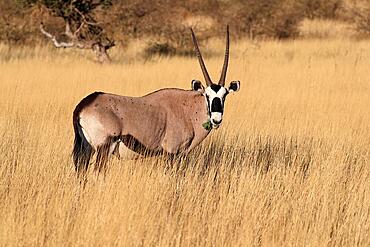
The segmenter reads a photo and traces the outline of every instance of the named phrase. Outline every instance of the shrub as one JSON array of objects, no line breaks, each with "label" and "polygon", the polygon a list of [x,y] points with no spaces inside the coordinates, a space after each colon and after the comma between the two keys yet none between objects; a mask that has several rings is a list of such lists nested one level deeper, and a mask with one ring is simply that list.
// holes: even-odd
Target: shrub
[{"label": "shrub", "polygon": [[[112,35],[118,43],[126,45],[130,39],[139,39],[150,40],[147,50],[149,54],[157,53],[169,55],[174,54],[186,54],[192,50],[192,44],[189,33],[189,26],[195,27],[198,39],[201,43],[211,37],[217,36],[223,37],[226,24],[230,25],[232,31],[231,35],[242,38],[261,39],[276,39],[296,38],[299,33],[299,25],[304,18],[315,18],[326,19],[339,18],[352,21],[354,17],[358,30],[368,32],[370,22],[369,18],[370,14],[368,1],[364,0],[232,0],[193,0],[189,1],[177,0],[102,0],[96,1],[84,0],[77,3],[85,3],[87,6],[77,5],[78,9],[89,12],[91,2],[98,3],[103,6],[95,10],[91,18],[99,20],[98,25],[90,25],[80,32],[85,36],[107,34]],[[0,1],[0,31],[0,40],[6,40],[20,43],[33,39],[29,37],[41,38],[37,21],[30,22],[28,12],[38,4],[46,7],[51,15],[72,18],[78,25],[80,16],[69,11],[63,6],[71,2],[71,0],[16,0],[12,1]],[[347,2],[351,2],[353,6],[347,12],[347,18],[341,16]],[[41,19],[43,13],[39,13],[34,19]]]},{"label": "shrub", "polygon": [[310,19],[316,19],[314,18],[325,19],[333,19],[337,18],[338,14],[338,13],[343,6],[344,4],[343,0],[304,0],[302,1],[303,7],[303,12],[305,16],[306,17]]},{"label": "shrub", "polygon": [[370,2],[369,2],[365,0],[359,0],[357,1],[348,1],[346,6],[347,8],[347,16],[351,16],[350,17],[354,23],[356,30],[357,31],[362,35],[366,35],[366,36],[370,35]]},{"label": "shrub", "polygon": [[303,18],[301,11],[301,5],[295,1],[285,0],[267,0],[263,1],[255,0],[241,0],[237,1],[231,1],[226,3],[224,9],[228,9],[221,21],[227,20],[232,26],[236,27],[239,34],[245,35],[252,39],[259,38],[276,38],[280,39],[296,37],[298,34],[298,24]]}]

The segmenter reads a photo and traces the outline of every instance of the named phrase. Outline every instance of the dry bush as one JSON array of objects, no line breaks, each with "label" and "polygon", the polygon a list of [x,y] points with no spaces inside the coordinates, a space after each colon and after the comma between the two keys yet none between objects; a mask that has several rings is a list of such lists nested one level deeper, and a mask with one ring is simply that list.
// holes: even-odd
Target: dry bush
[{"label": "dry bush", "polygon": [[347,0],[346,5],[346,11],[345,15],[350,21],[354,22],[356,30],[357,30],[360,35],[364,35],[368,37],[370,33],[370,2],[365,0],[361,0],[355,1],[351,0]]},{"label": "dry bush", "polygon": [[[115,3],[114,8],[115,15],[114,20],[114,25],[119,26],[119,33],[116,35],[121,35],[122,39],[128,40],[132,38],[137,39],[143,39],[148,41],[146,52],[146,56],[158,55],[190,54],[193,50],[189,28],[195,26],[185,22],[196,13],[193,13],[194,7],[192,4],[185,1],[174,1],[160,0],[156,1],[144,0],[140,1],[128,1],[124,4]],[[207,31],[201,30],[197,30],[198,39],[202,41],[206,40],[213,32],[213,28]]]},{"label": "dry bush", "polygon": [[33,17],[31,12],[25,9],[11,1],[0,1],[0,39],[2,42],[6,42],[10,43],[14,45],[28,45],[33,44],[34,46],[38,37],[35,31],[37,29],[34,22]]},{"label": "dry bush", "polygon": [[[125,47],[130,40],[141,39],[150,40],[148,52],[161,52],[185,54],[191,50],[188,28],[191,26],[197,29],[200,41],[205,41],[210,37],[223,37],[223,31],[226,24],[230,24],[231,28],[237,36],[244,38],[258,39],[269,39],[274,38],[281,39],[297,37],[299,23],[304,17],[315,18],[313,17],[327,18],[334,17],[337,10],[341,5],[341,0],[332,0],[328,1],[320,0],[310,1],[302,0],[298,1],[290,0],[273,0],[261,1],[257,0],[237,1],[210,0],[204,1],[197,0],[187,1],[181,1],[155,0],[157,1],[141,0],[137,1],[131,0],[111,0],[112,5],[108,11],[101,11],[94,16],[109,34],[114,34],[114,38]],[[31,3],[41,1],[35,0],[19,0],[0,4],[0,9],[11,16],[10,21],[15,28],[8,28],[3,25],[2,29],[6,28],[8,32],[21,37],[17,39],[23,40],[30,36],[40,37],[34,32],[37,28],[38,23],[30,22],[25,22],[30,33],[22,31],[20,23],[30,17],[26,14]],[[36,20],[41,18],[41,13],[35,13]],[[22,13],[20,15],[14,12]]]},{"label": "dry bush", "polygon": [[226,12],[220,22],[225,21],[229,22],[232,26],[236,27],[239,36],[245,36],[251,39],[260,38],[260,39],[273,38],[281,39],[290,38],[295,38],[298,34],[298,24],[303,17],[301,4],[290,0],[271,0],[265,1],[249,0],[247,1],[228,1],[224,8]]},{"label": "dry bush", "polygon": [[[214,132],[185,159],[169,160],[159,157],[127,161],[111,160],[106,176],[96,178],[96,174],[91,173],[85,188],[81,188],[75,175],[70,155],[73,141],[72,112],[79,100],[90,92],[103,91],[135,96],[144,94],[163,87],[190,88],[190,80],[203,78],[196,58],[181,57],[161,58],[156,63],[136,61],[126,64],[113,64],[102,66],[87,61],[70,50],[54,51],[44,47],[35,48],[32,55],[27,56],[27,49],[18,49],[0,45],[0,110],[0,245],[53,246],[107,246],[111,245],[190,246],[370,246],[370,192],[369,187],[370,173],[369,82],[369,47],[368,42],[299,40],[290,42],[262,42],[259,47],[247,42],[232,45],[228,80],[241,79],[241,91],[227,98],[223,126]],[[219,56],[208,58],[207,63],[211,75],[217,75],[223,60],[222,51]],[[224,42],[208,44],[217,51],[224,50]],[[111,54],[116,57],[125,55],[117,49]],[[2,54],[10,55],[5,60]]]},{"label": "dry bush", "polygon": [[317,18],[322,19],[334,19],[338,18],[338,16],[342,8],[343,8],[344,2],[343,0],[300,0],[302,3],[304,7],[304,14],[306,18],[313,19]]}]

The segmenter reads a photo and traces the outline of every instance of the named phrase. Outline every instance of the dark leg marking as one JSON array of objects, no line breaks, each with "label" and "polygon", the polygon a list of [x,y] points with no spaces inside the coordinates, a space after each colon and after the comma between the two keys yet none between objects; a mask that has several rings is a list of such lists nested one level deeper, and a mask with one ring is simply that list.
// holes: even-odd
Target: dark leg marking
[{"label": "dark leg marking", "polygon": [[134,137],[131,135],[124,135],[120,137],[120,138],[124,145],[131,150],[139,154],[146,156],[151,156],[159,154],[161,152],[149,149]]},{"label": "dark leg marking", "polygon": [[95,170],[98,170],[98,172],[104,171],[105,173],[106,169],[106,164],[108,160],[110,152],[110,148],[113,143],[118,141],[118,137],[109,137],[106,143],[97,148],[97,154],[95,166]]},{"label": "dark leg marking", "polygon": [[109,144],[104,144],[101,146],[97,148],[97,154],[95,168],[98,172],[101,172],[102,170],[106,171],[106,163],[108,159],[109,151],[110,144],[108,143]]}]

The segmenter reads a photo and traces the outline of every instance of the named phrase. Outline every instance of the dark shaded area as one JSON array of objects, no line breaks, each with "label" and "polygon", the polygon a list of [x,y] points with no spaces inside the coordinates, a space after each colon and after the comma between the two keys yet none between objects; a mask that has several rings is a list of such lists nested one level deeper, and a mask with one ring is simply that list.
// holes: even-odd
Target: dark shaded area
[{"label": "dark shaded area", "polygon": [[315,141],[311,138],[299,141],[292,137],[281,138],[265,137],[258,137],[252,140],[246,139],[240,136],[236,136],[231,138],[224,136],[218,136],[216,141],[207,144],[207,150],[206,152],[200,148],[195,148],[188,156],[179,155],[170,157],[164,156],[159,157],[159,166],[164,160],[168,171],[180,176],[185,176],[186,173],[193,173],[196,169],[198,176],[208,176],[210,172],[215,174],[217,180],[218,172],[221,170],[226,173],[240,173],[247,167],[254,170],[255,174],[265,174],[274,169],[282,169],[291,170],[303,179],[309,176],[310,168],[315,152]]},{"label": "dark shaded area", "polygon": [[121,140],[126,147],[135,152],[144,156],[148,157],[156,155],[159,155],[163,152],[148,149],[137,139],[133,136],[128,134],[129,135],[124,135],[120,137]]}]

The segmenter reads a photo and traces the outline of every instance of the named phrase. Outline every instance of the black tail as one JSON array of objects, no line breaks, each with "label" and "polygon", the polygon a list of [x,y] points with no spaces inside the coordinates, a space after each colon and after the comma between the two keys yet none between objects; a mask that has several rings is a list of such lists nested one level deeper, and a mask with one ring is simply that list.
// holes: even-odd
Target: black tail
[{"label": "black tail", "polygon": [[81,101],[76,107],[73,113],[73,123],[74,131],[75,135],[74,144],[72,155],[75,166],[76,171],[79,173],[88,169],[89,164],[91,157],[94,153],[94,149],[88,142],[86,138],[83,133],[82,128],[79,122],[79,115],[83,108],[89,106],[100,94],[104,94],[101,92],[95,92],[82,99]]},{"label": "black tail", "polygon": [[79,125],[79,120],[77,116],[75,117],[75,115],[73,120],[75,136],[74,142],[73,153],[72,151],[74,165],[77,172],[79,173],[87,170],[89,165],[90,159],[94,152],[93,148],[92,147],[88,142],[84,135],[80,123]]}]

